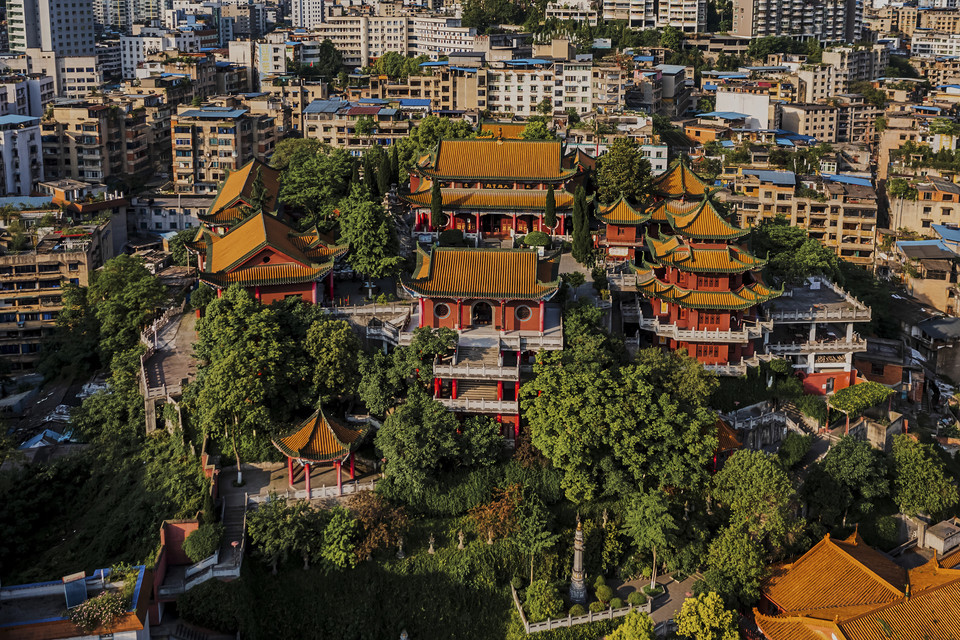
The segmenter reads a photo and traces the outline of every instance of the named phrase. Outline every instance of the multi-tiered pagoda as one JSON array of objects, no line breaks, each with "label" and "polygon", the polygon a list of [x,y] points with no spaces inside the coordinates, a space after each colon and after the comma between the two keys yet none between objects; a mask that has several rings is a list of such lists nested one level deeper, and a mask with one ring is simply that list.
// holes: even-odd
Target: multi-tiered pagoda
[{"label": "multi-tiered pagoda", "polygon": [[760,316],[758,305],[781,294],[762,283],[758,271],[764,263],[740,246],[741,239],[749,232],[730,223],[712,200],[707,185],[680,159],[655,181],[655,201],[646,212],[645,254],[634,262],[638,293],[643,295],[638,321],[642,329],[653,332],[655,344],[675,350],[682,349],[720,374],[742,374],[747,362],[755,356],[755,343],[769,329]]}]

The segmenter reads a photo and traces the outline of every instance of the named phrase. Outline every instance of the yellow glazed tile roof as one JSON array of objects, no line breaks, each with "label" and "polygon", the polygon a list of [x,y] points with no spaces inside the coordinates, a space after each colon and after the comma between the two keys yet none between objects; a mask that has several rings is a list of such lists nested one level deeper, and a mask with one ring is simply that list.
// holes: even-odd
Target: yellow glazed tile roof
[{"label": "yellow glazed tile roof", "polygon": [[630,226],[637,226],[650,220],[650,215],[636,208],[632,205],[622,196],[611,204],[599,207],[597,211],[597,218],[603,222],[608,224]]},{"label": "yellow glazed tile roof", "polygon": [[276,447],[287,456],[308,461],[328,461],[341,459],[355,449],[365,435],[365,429],[355,429],[326,418],[323,411],[319,409],[290,433],[272,442]]},{"label": "yellow glazed tile roof", "polygon": [[717,453],[721,452],[728,451],[740,448],[742,445],[739,441],[734,430],[723,420],[718,418],[717,422],[718,440]]},{"label": "yellow glazed tile roof", "polygon": [[736,227],[725,220],[711,200],[705,198],[695,209],[683,214],[673,214],[667,211],[668,222],[675,231],[687,238],[701,240],[730,240],[739,238],[748,234],[750,230]]},{"label": "yellow glazed tile roof", "polygon": [[761,283],[757,282],[742,286],[734,291],[706,291],[686,289],[659,280],[649,265],[634,265],[638,280],[638,291],[650,297],[677,304],[682,307],[695,309],[738,310],[745,310],[767,300],[777,297],[783,292],[772,291]]},{"label": "yellow glazed tile roof", "polygon": [[654,179],[654,189],[669,197],[678,198],[684,196],[702,197],[708,189],[708,184],[689,167],[683,156],[673,162],[664,173]]},{"label": "yellow glazed tile roof", "polygon": [[794,563],[777,567],[763,586],[763,594],[785,612],[829,619],[834,618],[834,610],[892,603],[904,595],[907,582],[907,572],[891,559],[868,546],[856,535],[846,540],[838,541],[828,535]]},{"label": "yellow glazed tile roof", "polygon": [[658,239],[648,236],[647,243],[654,261],[660,266],[672,266],[684,271],[699,273],[737,273],[760,268],[765,264],[761,261],[737,246],[726,246],[719,248],[704,248],[683,243],[678,236],[671,236],[667,239]]},{"label": "yellow glazed tile roof", "polygon": [[558,290],[559,282],[557,275],[558,256],[553,256],[541,259],[535,250],[475,249],[463,249],[435,247],[429,255],[418,247],[417,264],[411,278],[403,280],[403,285],[415,295],[427,297],[513,299],[541,300],[548,299]]},{"label": "yellow glazed tile roof", "polygon": [[[542,212],[545,207],[547,190],[481,189],[441,189],[444,210],[478,210],[527,211]],[[432,199],[432,184],[428,184],[417,192],[407,196],[400,196],[404,200],[418,207],[430,207]],[[557,211],[572,209],[574,196],[563,189],[555,189],[555,202]]]},{"label": "yellow glazed tile roof", "polygon": [[528,123],[486,121],[481,123],[479,130],[485,134],[491,134],[494,138],[501,137],[504,139],[521,139],[520,136]]},{"label": "yellow glazed tile roof", "polygon": [[268,196],[264,208],[268,211],[275,211],[277,207],[277,198],[279,191],[279,171],[270,167],[255,158],[242,167],[234,171],[230,172],[221,186],[213,203],[207,212],[205,218],[215,216],[232,207],[236,207],[238,203],[247,203],[251,193],[257,170],[258,168]]},{"label": "yellow glazed tile roof", "polygon": [[669,219],[668,214],[677,215],[685,214],[696,209],[700,206],[700,202],[696,200],[683,201],[683,200],[666,199],[656,202],[649,210],[651,218],[654,222],[669,223]]},{"label": "yellow glazed tile roof", "polygon": [[421,172],[428,177],[440,177],[446,179],[459,179],[468,178],[488,180],[558,182],[576,175],[576,169],[566,170],[562,168],[561,145],[559,141],[536,141],[471,139],[467,140],[441,140],[428,162],[421,166]]}]

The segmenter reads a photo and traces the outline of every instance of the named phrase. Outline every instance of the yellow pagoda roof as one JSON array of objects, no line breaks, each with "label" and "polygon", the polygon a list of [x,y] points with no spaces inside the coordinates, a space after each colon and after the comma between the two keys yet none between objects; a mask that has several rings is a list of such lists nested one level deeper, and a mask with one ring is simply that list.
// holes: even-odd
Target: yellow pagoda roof
[{"label": "yellow pagoda roof", "polygon": [[686,213],[674,214],[667,210],[666,214],[668,222],[674,231],[689,239],[702,240],[732,240],[748,235],[749,229],[738,228],[727,222],[710,199],[704,199],[693,209]]},{"label": "yellow pagoda roof", "polygon": [[656,238],[647,235],[647,243],[654,261],[660,266],[672,266],[684,271],[696,273],[739,273],[750,270],[762,268],[765,262],[751,255],[741,248],[734,246],[725,246],[717,248],[705,248],[691,245],[685,242],[678,236]]},{"label": "yellow pagoda roof", "polygon": [[462,140],[441,140],[429,158],[417,167],[424,176],[449,180],[459,179],[552,182],[561,182],[577,174],[577,169],[563,169],[562,164],[562,149],[560,141],[502,140],[481,138]]},{"label": "yellow pagoda roof", "polygon": [[650,215],[641,211],[632,205],[622,196],[613,203],[599,207],[596,214],[598,219],[607,224],[629,226],[638,226],[650,220]]},{"label": "yellow pagoda roof", "polygon": [[889,638],[927,638],[941,640],[960,637],[960,571],[943,567],[951,561],[941,563],[936,556],[925,564],[907,571],[887,556],[866,545],[857,532],[847,539],[835,540],[828,535],[794,563],[775,566],[772,575],[763,586],[763,592],[782,612],[777,615],[764,615],[754,610],[757,625],[769,640],[832,640],[879,640]]},{"label": "yellow pagoda roof", "polygon": [[327,418],[321,409],[317,409],[313,414],[285,436],[273,441],[274,446],[288,457],[309,461],[328,461],[341,459],[357,448],[369,426],[357,429]]},{"label": "yellow pagoda roof", "polygon": [[518,249],[495,249],[485,248],[469,249],[434,247],[429,255],[418,245],[416,266],[410,278],[402,280],[402,285],[414,295],[426,297],[473,298],[543,300],[551,298],[559,288],[559,255],[540,258],[536,250]]},{"label": "yellow pagoda roof", "polygon": [[[511,211],[543,211],[545,207],[547,190],[539,189],[532,190],[516,189],[441,189],[444,210],[486,210]],[[432,199],[432,181],[427,180],[425,185],[418,191],[408,196],[400,196],[402,200],[419,207],[430,207]],[[556,189],[554,195],[557,210],[572,209],[574,196],[564,189]]]},{"label": "yellow pagoda roof", "polygon": [[263,209],[267,211],[275,211],[277,207],[277,199],[279,192],[279,171],[256,159],[252,160],[242,167],[229,173],[224,181],[220,186],[214,201],[206,213],[199,217],[205,221],[231,225],[244,217],[238,211],[230,212],[231,209],[239,210],[240,206],[249,204],[253,186],[258,169],[267,195]]},{"label": "yellow pagoda roof", "polygon": [[728,425],[722,418],[717,418],[717,425],[718,445],[716,451],[718,453],[738,449],[743,445],[738,439],[735,430]]},{"label": "yellow pagoda roof", "polygon": [[[209,249],[208,269],[198,274],[200,280],[216,286],[225,286],[236,282],[249,285],[270,284],[288,284],[321,278],[332,269],[335,258],[346,252],[349,247],[332,245],[322,240],[317,230],[299,233],[271,215],[260,212],[250,216],[217,240],[215,234],[203,233],[203,239],[194,243],[194,248],[205,257]],[[241,265],[267,247],[286,257],[289,261],[245,267]],[[210,237],[209,246],[205,240]]]},{"label": "yellow pagoda roof", "polygon": [[708,191],[709,187],[708,183],[694,172],[689,166],[685,158],[682,156],[676,160],[672,162],[665,172],[654,178],[653,185],[654,189],[664,196],[672,198],[678,198],[686,196],[701,197]]},{"label": "yellow pagoda roof", "polygon": [[653,204],[648,210],[652,221],[663,223],[669,223],[669,219],[668,215],[681,215],[689,213],[699,207],[701,203],[696,200],[683,201],[683,200],[664,199]]},{"label": "yellow pagoda roof", "polygon": [[673,284],[663,282],[657,278],[652,268],[648,265],[640,266],[634,265],[638,280],[638,291],[648,296],[679,305],[685,308],[727,310],[746,310],[764,301],[780,296],[782,292],[774,291],[759,282],[744,285],[733,291],[707,291],[683,288]]}]

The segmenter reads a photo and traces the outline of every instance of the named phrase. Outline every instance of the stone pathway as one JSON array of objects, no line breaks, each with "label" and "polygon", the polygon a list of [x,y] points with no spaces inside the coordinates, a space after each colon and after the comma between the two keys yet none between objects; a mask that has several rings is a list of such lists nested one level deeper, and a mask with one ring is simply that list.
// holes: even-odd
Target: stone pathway
[{"label": "stone pathway", "polygon": [[[696,577],[690,577],[680,582],[675,581],[670,575],[658,577],[657,584],[665,588],[667,592],[654,600],[654,607],[651,617],[655,624],[673,619],[679,611],[685,599],[693,595],[693,586],[696,581]],[[642,592],[643,587],[649,586],[649,579],[640,579],[624,582],[610,580],[607,584],[614,589],[618,597],[626,601],[629,594],[638,591]]]},{"label": "stone pathway", "polygon": [[196,374],[196,362],[193,356],[193,344],[196,340],[195,329],[196,319],[194,311],[187,311],[164,327],[157,336],[157,349],[155,354],[146,361],[145,368],[149,388],[156,388],[164,385],[178,387],[184,379],[193,379]]}]

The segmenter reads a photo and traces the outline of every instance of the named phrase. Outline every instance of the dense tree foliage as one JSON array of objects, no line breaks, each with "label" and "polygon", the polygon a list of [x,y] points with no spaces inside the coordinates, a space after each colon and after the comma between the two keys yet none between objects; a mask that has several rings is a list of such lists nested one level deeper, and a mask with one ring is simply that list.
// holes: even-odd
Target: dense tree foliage
[{"label": "dense tree foliage", "polygon": [[771,282],[787,284],[801,283],[809,276],[825,276],[835,281],[841,280],[839,258],[834,251],[827,248],[818,240],[809,237],[807,231],[802,228],[793,226],[782,215],[775,218],[764,220],[755,228],[751,237],[751,248],[754,254],[769,261],[766,267],[766,272]]},{"label": "dense tree foliage", "polygon": [[609,150],[597,159],[597,189],[600,202],[607,205],[622,196],[634,203],[644,202],[650,195],[652,187],[651,165],[643,156],[639,144],[633,138],[621,137],[615,139]]},{"label": "dense tree foliage", "polygon": [[694,640],[738,640],[740,636],[736,621],[737,617],[735,612],[725,608],[722,598],[714,592],[700,594],[695,597],[686,599],[676,619],[678,627],[678,632],[682,637]]},{"label": "dense tree foliage", "polygon": [[391,218],[384,210],[382,206],[366,197],[362,189],[355,187],[349,197],[340,202],[340,219],[342,239],[351,246],[347,261],[356,271],[371,278],[380,278],[394,275],[399,271],[402,261],[398,254],[399,247],[396,228]]},{"label": "dense tree foliage", "polygon": [[332,228],[335,220],[337,203],[349,194],[354,161],[346,150],[332,148],[312,139],[288,139],[279,142],[270,163],[275,167],[282,169],[279,198],[283,204],[302,215],[300,223],[303,229],[316,224],[326,231]]},{"label": "dense tree foliage", "polygon": [[947,475],[945,467],[931,445],[921,443],[909,435],[894,436],[892,453],[893,471],[893,498],[902,512],[911,515],[923,514],[933,516],[942,512],[958,503],[958,491],[956,486]]},{"label": "dense tree foliage", "polygon": [[[844,436],[830,450],[825,457],[812,468],[804,488],[812,515],[828,526],[846,525],[848,516],[852,515],[856,521],[872,512],[877,501],[889,495],[890,490],[886,467],[879,453],[869,443]],[[838,521],[838,516],[842,518],[842,522]]]}]

